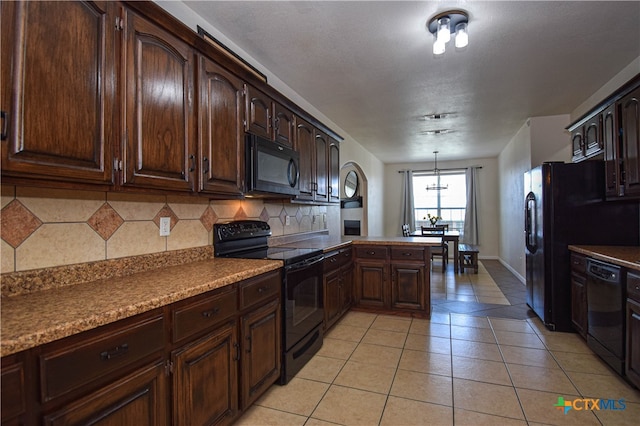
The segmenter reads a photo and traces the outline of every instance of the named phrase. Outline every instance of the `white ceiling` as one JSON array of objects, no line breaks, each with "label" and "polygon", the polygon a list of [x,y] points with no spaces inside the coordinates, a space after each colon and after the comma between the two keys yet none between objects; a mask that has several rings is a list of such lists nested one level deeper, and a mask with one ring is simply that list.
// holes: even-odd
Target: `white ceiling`
[{"label": "white ceiling", "polygon": [[[351,1],[252,2],[242,1],[184,1],[187,5],[315,107],[384,163],[431,161],[436,148],[442,160],[495,157],[529,117],[568,114],[640,55],[640,1],[615,2],[607,1],[568,2],[486,1]],[[436,57],[431,53],[433,36],[425,29],[426,22],[437,13],[451,8],[464,9],[469,13],[469,46],[463,51],[457,51],[449,44],[444,56]],[[426,121],[420,118],[427,114],[453,112],[453,117],[437,121]],[[423,134],[426,130],[449,128],[452,133],[436,136]]]}]

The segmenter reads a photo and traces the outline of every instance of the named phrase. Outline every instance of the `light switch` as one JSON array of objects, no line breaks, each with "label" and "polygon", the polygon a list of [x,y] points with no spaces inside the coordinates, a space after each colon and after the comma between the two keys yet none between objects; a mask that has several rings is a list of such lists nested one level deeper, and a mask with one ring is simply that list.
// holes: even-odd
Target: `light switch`
[{"label": "light switch", "polygon": [[170,234],[170,230],[171,218],[169,217],[161,217],[160,220],[160,236],[169,236]]},{"label": "light switch", "polygon": [[288,214],[286,217],[285,215],[285,224],[286,226],[290,226],[291,222],[291,218]]}]

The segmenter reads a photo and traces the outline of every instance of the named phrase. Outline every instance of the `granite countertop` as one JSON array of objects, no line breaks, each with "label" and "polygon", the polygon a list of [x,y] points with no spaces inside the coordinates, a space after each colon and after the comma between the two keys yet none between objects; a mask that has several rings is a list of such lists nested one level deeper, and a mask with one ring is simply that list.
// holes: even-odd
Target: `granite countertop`
[{"label": "granite countertop", "polygon": [[592,258],[628,268],[636,271],[640,271],[640,247],[636,246],[603,246],[581,245],[570,245],[569,248],[572,251],[583,254]]},{"label": "granite countertop", "polygon": [[212,259],[147,271],[123,277],[119,277],[2,298],[0,336],[0,356],[5,356],[148,311],[282,267],[282,261],[212,258]]},{"label": "granite countertop", "polygon": [[387,245],[391,244],[395,245],[418,246],[436,246],[440,244],[439,238],[425,237],[380,237],[358,236],[348,236],[336,237],[325,235],[302,240],[292,243],[286,243],[281,246],[301,248],[313,248],[322,249],[325,253],[352,245]]},{"label": "granite countertop", "polygon": [[[27,276],[22,278],[23,284],[28,284],[32,281],[43,281],[41,286],[34,286],[33,291],[2,297],[0,335],[0,356],[5,356],[145,312],[282,267],[282,261],[218,258],[213,258],[143,271],[125,276],[115,276],[67,286],[48,288],[46,282],[55,281],[57,272],[37,278]],[[317,248],[327,252],[352,245],[383,245],[430,246],[439,244],[439,238],[418,237],[334,237],[323,235],[283,245],[301,248]],[[87,269],[95,274],[95,269]]]}]

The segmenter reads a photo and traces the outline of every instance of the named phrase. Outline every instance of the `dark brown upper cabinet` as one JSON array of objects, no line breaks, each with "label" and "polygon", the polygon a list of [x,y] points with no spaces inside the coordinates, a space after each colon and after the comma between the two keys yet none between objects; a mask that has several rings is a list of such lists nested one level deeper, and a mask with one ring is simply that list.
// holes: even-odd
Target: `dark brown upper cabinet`
[{"label": "dark brown upper cabinet", "polygon": [[135,13],[125,9],[124,26],[125,50],[123,57],[123,115],[125,122],[125,134],[121,158],[123,173],[121,184],[152,188],[188,191],[194,190],[194,176],[196,157],[193,104],[194,96],[194,74],[193,70],[194,52],[191,47],[167,31]]},{"label": "dark brown upper cabinet", "polygon": [[199,132],[199,147],[200,181],[199,190],[203,192],[237,195],[241,195],[243,190],[244,172],[244,83],[238,78],[206,57],[201,57],[199,87],[200,93]]},{"label": "dark brown upper cabinet", "polygon": [[299,179],[299,194],[296,199],[302,201],[314,201],[316,165],[315,156],[315,130],[312,125],[298,117],[296,119],[296,139],[297,149],[300,155],[300,159],[299,168],[300,172]]},{"label": "dark brown upper cabinet", "polygon": [[622,137],[622,155],[624,171],[624,194],[627,196],[640,196],[640,86],[636,88],[620,100]]},{"label": "dark brown upper cabinet", "polygon": [[2,176],[25,177],[38,177],[46,181],[62,181],[111,184],[113,177],[113,146],[118,134],[114,105],[116,89],[114,77],[116,64],[114,48],[114,25],[116,4],[111,2],[1,2],[0,9],[2,32],[1,74],[2,146]]}]

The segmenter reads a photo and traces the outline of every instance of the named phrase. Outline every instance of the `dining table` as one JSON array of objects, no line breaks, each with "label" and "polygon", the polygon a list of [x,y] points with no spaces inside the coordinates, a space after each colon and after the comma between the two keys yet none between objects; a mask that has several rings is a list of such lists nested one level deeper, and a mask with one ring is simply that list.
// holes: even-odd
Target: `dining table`
[{"label": "dining table", "polygon": [[[453,230],[445,230],[443,237],[443,241],[449,243],[447,242],[452,242],[454,254],[453,261],[454,259],[454,272],[458,274],[459,267],[458,263],[459,251],[459,244],[460,232]],[[423,235],[421,230],[419,229],[410,234],[411,237],[433,237],[433,235]]]}]

